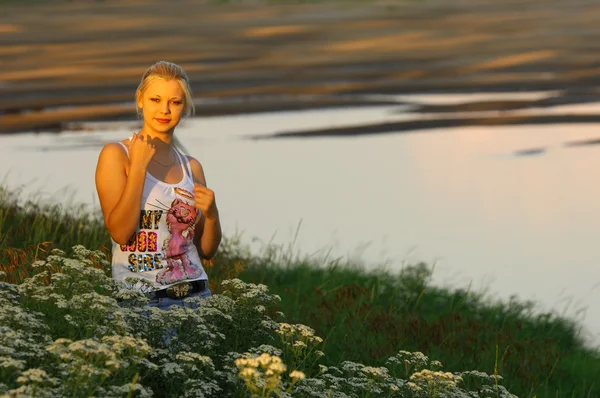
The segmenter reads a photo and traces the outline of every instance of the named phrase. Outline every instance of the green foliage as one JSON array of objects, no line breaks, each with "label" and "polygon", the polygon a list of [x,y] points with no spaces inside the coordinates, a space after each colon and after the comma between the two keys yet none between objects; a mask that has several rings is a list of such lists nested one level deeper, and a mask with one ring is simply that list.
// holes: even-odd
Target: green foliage
[{"label": "green foliage", "polygon": [[104,227],[101,215],[89,212],[85,206],[62,206],[54,204],[41,204],[39,200],[30,199],[25,201],[19,200],[22,196],[21,190],[10,192],[0,184],[0,270],[6,272],[8,282],[19,283],[32,274],[30,266],[38,259],[47,256],[49,251],[56,247],[68,251],[72,246],[79,245],[96,248],[107,253],[110,247],[110,239]]},{"label": "green foliage", "polygon": [[188,297],[183,306],[175,306],[166,311],[145,305],[142,294],[131,290],[131,284],[116,282],[95,267],[107,263],[105,254],[78,246],[73,247],[71,255],[55,248],[45,260],[38,260],[33,268],[38,272],[18,285],[2,283],[0,299],[0,393],[8,396],[75,397],[101,396],[170,397],[320,397],[324,396],[399,397],[485,397],[480,391],[488,391],[504,398],[514,397],[503,387],[498,385],[498,379],[485,374],[474,390],[462,384],[462,373],[441,372],[441,362],[429,360],[423,353],[400,352],[387,360],[391,368],[369,366],[350,361],[332,365],[318,348],[324,342],[308,325],[279,323],[272,318],[284,316],[276,310],[280,297],[270,293],[265,285],[246,283],[238,279],[222,281],[222,293],[206,299]]},{"label": "green foliage", "polygon": [[[424,264],[414,264],[396,272],[382,269],[368,271],[340,260],[301,258],[287,248],[268,246],[261,255],[253,254],[238,236],[226,237],[216,257],[205,264],[215,296],[195,308],[178,308],[167,312],[145,307],[148,299],[130,284],[120,286],[110,279],[110,240],[99,216],[71,207],[67,214],[57,206],[42,206],[33,201],[17,204],[18,193],[10,193],[0,187],[0,281],[11,282],[0,285],[0,394],[25,387],[39,391],[67,388],[55,372],[56,358],[46,349],[62,338],[61,353],[74,342],[96,341],[95,350],[113,349],[104,336],[128,336],[151,346],[151,353],[133,360],[135,373],[113,373],[105,380],[90,370],[89,377],[99,377],[97,396],[128,396],[143,396],[170,388],[176,394],[220,395],[217,391],[232,391],[239,397],[250,391],[235,361],[267,353],[280,359],[289,369],[281,377],[279,391],[328,388],[334,391],[342,382],[336,378],[357,378],[372,386],[376,369],[387,368],[383,383],[393,392],[387,376],[403,380],[407,387],[412,375],[426,369],[442,372],[435,360],[419,368],[417,357],[410,359],[411,367],[389,361],[401,352],[423,353],[442,362],[448,369],[478,369],[469,373],[461,372],[461,388],[475,389],[494,384],[503,375],[502,384],[519,397],[549,397],[600,396],[600,354],[583,346],[575,323],[552,314],[536,311],[534,303],[513,300],[497,303],[471,291],[443,289],[431,285],[431,268]],[[438,384],[449,381],[447,374],[424,374],[420,376],[440,379]],[[301,382],[288,376],[294,370],[302,371],[306,378]],[[257,382],[264,381],[268,368],[257,367]],[[198,375],[187,382],[184,375],[190,372]],[[111,360],[124,361],[121,353]],[[67,366],[84,366],[76,361]]]},{"label": "green foliage", "polygon": [[322,349],[327,357],[336,363],[347,360],[371,363],[376,366],[384,365],[389,354],[400,350],[419,351],[440,359],[447,367],[476,369],[493,374],[497,372],[505,377],[504,384],[517,395],[525,397],[568,397],[574,395],[600,394],[600,386],[594,383],[596,374],[600,374],[600,356],[597,351],[586,348],[579,337],[577,325],[553,314],[537,312],[533,303],[521,303],[515,299],[505,302],[493,302],[483,295],[463,290],[450,290],[432,286],[429,281],[431,273],[423,263],[407,267],[395,274],[381,269],[369,272],[360,269],[333,264],[319,266],[300,261],[288,267],[281,267],[267,261],[254,260],[239,276],[243,279],[265,284],[282,297],[281,310],[288,315],[288,322],[304,322],[327,340]]}]

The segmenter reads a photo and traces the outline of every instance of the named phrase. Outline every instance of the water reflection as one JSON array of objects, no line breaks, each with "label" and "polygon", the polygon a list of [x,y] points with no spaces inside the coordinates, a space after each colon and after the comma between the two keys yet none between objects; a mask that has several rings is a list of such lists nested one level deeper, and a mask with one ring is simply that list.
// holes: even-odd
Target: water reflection
[{"label": "water reflection", "polygon": [[[331,249],[331,256],[355,255],[369,266],[385,263],[398,269],[406,261],[436,261],[435,283],[465,287],[472,281],[472,288],[505,298],[517,293],[520,298],[538,300],[545,306],[579,317],[585,314],[584,324],[596,334],[600,333],[600,311],[595,305],[599,300],[600,256],[595,243],[600,217],[597,207],[600,199],[598,146],[569,147],[564,143],[597,139],[598,125],[497,126],[442,129],[421,133],[346,137],[325,137],[321,139],[245,140],[246,135],[267,136],[286,127],[305,130],[393,121],[414,116],[390,112],[393,107],[370,108],[296,112],[188,120],[177,133],[188,150],[203,162],[209,185],[215,190],[220,205],[225,233],[244,231],[244,237],[287,245],[295,239],[297,226],[301,224],[294,248],[304,253],[324,253]],[[0,152],[0,170],[11,172],[5,179],[10,187],[30,182],[28,189],[56,193],[66,186],[76,187],[76,200],[98,207],[92,179],[98,152],[103,142],[120,139],[133,132],[134,124],[107,130],[3,137]],[[533,148],[544,149],[536,156],[515,156]]]}]

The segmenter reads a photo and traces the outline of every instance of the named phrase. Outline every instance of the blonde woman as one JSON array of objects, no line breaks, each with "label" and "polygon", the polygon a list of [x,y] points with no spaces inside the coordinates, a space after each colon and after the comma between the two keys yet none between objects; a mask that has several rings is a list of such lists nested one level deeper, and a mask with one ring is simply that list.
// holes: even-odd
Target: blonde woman
[{"label": "blonde woman", "polygon": [[148,293],[151,305],[166,309],[173,305],[182,305],[185,298],[196,296],[207,297],[211,295],[208,285],[208,278],[200,259],[210,259],[215,255],[221,240],[221,227],[214,192],[207,187],[202,165],[195,159],[180,152],[174,145],[174,132],[182,117],[194,114],[194,106],[188,77],[181,66],[161,60],[146,70],[136,91],[136,107],[144,122],[141,130],[119,142],[106,144],[101,150],[97,164],[95,180],[105,224],[112,240],[112,277],[121,281],[131,276],[142,278],[151,284],[155,290]]}]

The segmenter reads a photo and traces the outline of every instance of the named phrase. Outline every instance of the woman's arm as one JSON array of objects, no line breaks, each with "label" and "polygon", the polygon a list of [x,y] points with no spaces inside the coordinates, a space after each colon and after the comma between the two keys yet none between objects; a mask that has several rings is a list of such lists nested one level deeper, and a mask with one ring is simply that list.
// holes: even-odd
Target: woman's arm
[{"label": "woman's arm", "polygon": [[193,242],[202,258],[207,260],[212,258],[216,254],[222,238],[222,232],[220,222],[219,214],[214,197],[214,192],[206,187],[206,181],[202,166],[196,159],[188,156],[190,163],[196,188],[194,190],[197,207],[202,209],[202,214],[201,218],[197,224],[194,233],[194,238]]},{"label": "woman's arm", "polygon": [[114,241],[120,244],[126,244],[136,230],[139,222],[142,196],[147,165],[154,152],[154,148],[134,135],[129,145],[129,159],[121,146],[117,143],[106,144],[100,153],[95,175],[96,187],[107,230]]}]

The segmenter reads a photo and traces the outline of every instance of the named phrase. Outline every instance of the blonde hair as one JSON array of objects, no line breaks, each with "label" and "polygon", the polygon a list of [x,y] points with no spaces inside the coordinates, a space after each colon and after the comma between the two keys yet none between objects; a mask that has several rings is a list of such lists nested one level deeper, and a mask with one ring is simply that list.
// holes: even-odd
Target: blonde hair
[{"label": "blonde hair", "polygon": [[142,76],[141,81],[136,91],[136,110],[138,115],[142,116],[142,109],[138,106],[137,101],[143,94],[149,85],[158,79],[171,80],[175,80],[179,82],[185,95],[185,115],[188,116],[195,114],[195,110],[192,93],[188,77],[184,70],[179,66],[173,63],[165,61],[158,61],[147,69]]}]

